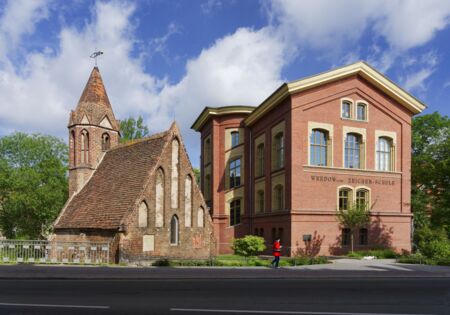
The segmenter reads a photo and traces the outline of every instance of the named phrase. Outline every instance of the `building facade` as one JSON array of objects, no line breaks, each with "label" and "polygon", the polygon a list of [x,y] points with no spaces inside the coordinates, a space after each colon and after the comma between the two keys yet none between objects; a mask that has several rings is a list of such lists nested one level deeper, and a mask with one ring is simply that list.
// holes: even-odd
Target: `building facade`
[{"label": "building facade", "polygon": [[354,64],[294,82],[284,84],[257,107],[237,106],[204,109],[191,128],[201,133],[201,187],[212,216],[219,253],[228,253],[233,238],[251,234],[263,236],[269,245],[277,236],[282,239],[285,256],[299,253],[316,254],[339,254],[350,250],[350,231],[338,224],[335,211],[348,209],[352,204],[366,205],[370,210],[371,223],[354,233],[356,248],[390,247],[398,251],[411,251],[411,229],[412,217],[410,203],[411,117],[423,110],[426,106],[363,61]]},{"label": "building facade", "polygon": [[[115,118],[98,69],[94,67],[75,111],[71,111],[69,123],[69,199],[54,224],[54,233],[50,240],[71,242],[80,241],[107,242],[111,244],[111,260],[117,262],[139,262],[152,261],[163,258],[194,258],[201,259],[210,258],[215,252],[212,223],[200,190],[195,181],[195,176],[180,133],[175,123],[167,131],[141,139],[119,144],[120,134],[119,124]],[[72,253],[79,256],[83,253]]]}]

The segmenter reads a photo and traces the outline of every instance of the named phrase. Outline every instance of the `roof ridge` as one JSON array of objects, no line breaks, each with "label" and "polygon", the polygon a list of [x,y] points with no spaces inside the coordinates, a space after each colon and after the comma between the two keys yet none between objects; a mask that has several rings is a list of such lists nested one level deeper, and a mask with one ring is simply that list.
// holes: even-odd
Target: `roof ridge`
[{"label": "roof ridge", "polygon": [[120,144],[108,150],[107,152],[113,151],[119,149],[125,148],[144,142],[154,140],[165,137],[169,132],[169,130],[168,130],[154,134],[150,136],[137,139],[128,140],[127,142],[123,143]]}]

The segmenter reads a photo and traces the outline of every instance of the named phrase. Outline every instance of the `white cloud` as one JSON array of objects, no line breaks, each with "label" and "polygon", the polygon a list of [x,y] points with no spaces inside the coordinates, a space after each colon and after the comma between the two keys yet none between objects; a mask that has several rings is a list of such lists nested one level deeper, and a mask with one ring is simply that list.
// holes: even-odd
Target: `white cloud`
[{"label": "white cloud", "polygon": [[449,88],[450,86],[450,80],[448,81],[446,81],[443,86],[445,88]]},{"label": "white cloud", "polygon": [[[119,2],[104,3],[99,1],[93,9],[94,18],[81,29],[65,27],[60,30],[58,54],[46,48],[43,52],[28,53],[23,71],[12,69],[0,69],[0,135],[15,130],[48,133],[66,138],[66,127],[70,110],[74,109],[93,64],[88,56],[97,47],[106,53],[99,58],[99,66],[116,116],[123,119],[131,115],[143,114],[147,119],[149,127],[154,131],[166,129],[174,117],[180,123],[191,155],[198,158],[198,135],[188,129],[204,106],[219,106],[229,104],[249,104],[256,105],[280,84],[281,67],[287,62],[283,55],[284,46],[270,27],[257,30],[242,28],[233,33],[218,40],[187,63],[185,76],[177,84],[171,85],[144,72],[140,57],[132,58],[130,54],[137,42],[134,33],[132,16],[135,8],[130,4]],[[168,35],[175,30],[169,28]],[[26,76],[17,73],[26,73]]]},{"label": "white cloud", "polygon": [[425,80],[429,78],[434,71],[434,69],[432,68],[425,68],[417,71],[408,75],[403,79],[402,80],[402,85],[405,89],[409,91],[413,91],[415,90],[420,92],[421,91],[425,89],[425,83],[424,85]]},{"label": "white cloud", "polygon": [[408,50],[422,45],[430,41],[438,31],[446,27],[450,22],[450,0],[432,0],[428,1],[416,0],[405,1],[399,0],[345,0],[339,1],[321,0],[307,1],[285,0],[273,0],[269,13],[271,18],[285,37],[297,42],[300,47],[307,47],[320,50],[319,54],[329,56],[340,57],[343,50],[347,53],[352,49],[357,49],[358,41],[364,33],[369,30],[376,36],[371,40],[375,43],[380,37],[389,44],[388,50],[381,51],[377,45],[372,43],[374,49],[369,59],[384,71],[390,68],[398,56]]},{"label": "white cloud", "polygon": [[219,0],[206,0],[205,2],[200,5],[200,7],[203,13],[207,15],[209,15],[216,9],[220,9],[222,6],[222,2]]}]

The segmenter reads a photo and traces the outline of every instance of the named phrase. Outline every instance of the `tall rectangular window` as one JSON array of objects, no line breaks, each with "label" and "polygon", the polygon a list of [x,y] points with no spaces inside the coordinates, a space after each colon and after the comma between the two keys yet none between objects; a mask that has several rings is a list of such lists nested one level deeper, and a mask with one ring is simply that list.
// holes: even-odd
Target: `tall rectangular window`
[{"label": "tall rectangular window", "polygon": [[274,141],[275,141],[274,145],[275,161],[275,169],[283,168],[284,164],[284,136],[282,132],[279,132],[275,137]]},{"label": "tall rectangular window", "polygon": [[314,129],[311,134],[310,141],[310,165],[327,166],[327,134],[324,130]]},{"label": "tall rectangular window", "polygon": [[351,198],[351,190],[346,188],[344,188],[339,190],[339,210],[348,210]]},{"label": "tall rectangular window", "polygon": [[359,245],[368,245],[368,229],[364,228],[361,228],[359,231]]},{"label": "tall rectangular window", "polygon": [[232,188],[237,187],[241,185],[241,164],[240,159],[237,159],[230,162],[229,171],[229,176],[230,188]]},{"label": "tall rectangular window", "polygon": [[231,132],[231,147],[235,147],[235,146],[239,145],[239,133],[238,131],[235,131]]},{"label": "tall rectangular window", "polygon": [[346,118],[350,119],[351,117],[351,103],[347,101],[344,101],[342,104],[342,118]]},{"label": "tall rectangular window", "polygon": [[361,166],[360,160],[361,148],[361,137],[357,134],[350,133],[346,135],[345,144],[345,157],[344,155],[345,163],[345,167],[348,168],[360,168]]},{"label": "tall rectangular window", "polygon": [[241,221],[241,200],[239,199],[237,199],[230,202],[230,226],[236,225],[240,223]]},{"label": "tall rectangular window", "polygon": [[264,169],[265,165],[264,160],[264,144],[262,143],[257,146],[256,159],[256,175],[257,177],[265,175],[264,174]]},{"label": "tall rectangular window", "polygon": [[393,169],[392,166],[392,140],[388,138],[384,137],[380,137],[377,142],[376,155],[376,169],[382,171],[390,171]]},{"label": "tall rectangular window", "polygon": [[358,104],[357,105],[357,120],[366,121],[367,119],[367,108],[365,104],[360,103]]},{"label": "tall rectangular window", "polygon": [[343,246],[347,246],[350,245],[350,229],[346,228],[344,228],[343,230],[342,228],[341,243]]}]

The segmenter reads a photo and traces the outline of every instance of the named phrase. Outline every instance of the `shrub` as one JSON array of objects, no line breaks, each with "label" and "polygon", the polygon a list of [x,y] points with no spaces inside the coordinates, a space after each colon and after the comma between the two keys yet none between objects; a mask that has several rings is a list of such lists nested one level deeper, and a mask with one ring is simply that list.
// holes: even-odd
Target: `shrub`
[{"label": "shrub", "polygon": [[428,227],[424,227],[416,232],[415,236],[415,240],[417,247],[418,251],[426,257],[429,258],[438,260],[443,259],[450,257],[450,242],[447,237],[445,230],[441,229],[433,230]]},{"label": "shrub", "polygon": [[162,267],[167,266],[172,266],[171,260],[170,262],[168,259],[160,259],[156,261],[151,265],[156,266]]},{"label": "shrub", "polygon": [[348,253],[347,257],[357,258],[361,258],[367,256],[374,256],[379,259],[397,258],[399,255],[391,249],[387,248],[385,249],[374,249],[358,251]]},{"label": "shrub", "polygon": [[256,255],[266,249],[264,238],[258,236],[248,235],[242,238],[238,238],[233,240],[232,248],[235,254],[241,256],[247,257]]}]

